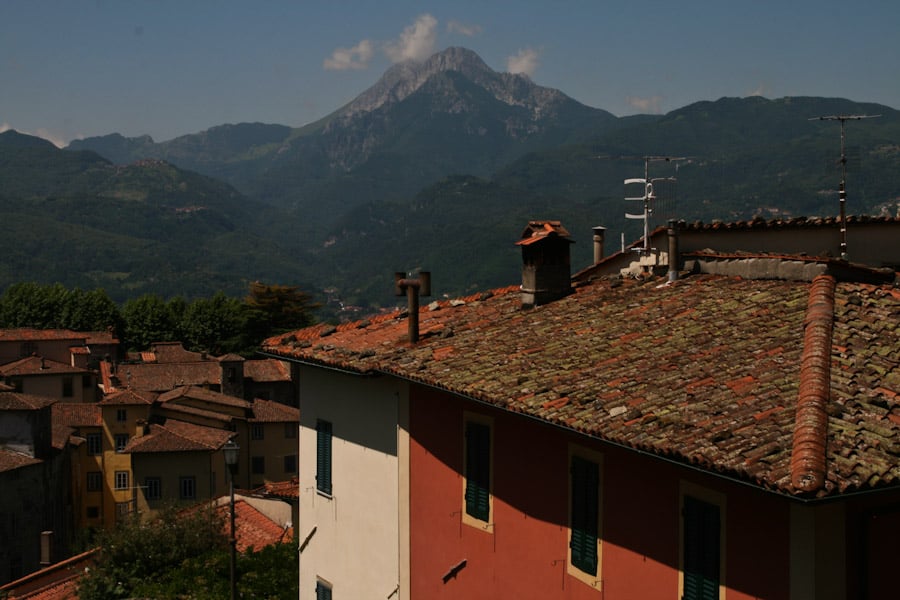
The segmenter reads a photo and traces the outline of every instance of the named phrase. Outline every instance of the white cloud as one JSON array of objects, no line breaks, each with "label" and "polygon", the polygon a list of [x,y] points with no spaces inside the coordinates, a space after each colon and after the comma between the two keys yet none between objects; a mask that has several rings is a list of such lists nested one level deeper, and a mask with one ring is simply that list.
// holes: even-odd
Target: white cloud
[{"label": "white cloud", "polygon": [[760,83],[758,87],[747,95],[752,96],[757,96],[761,97],[769,95],[769,87],[764,83]]},{"label": "white cloud", "polygon": [[521,49],[515,56],[510,56],[507,60],[507,72],[514,74],[523,74],[531,77],[537,69],[539,65],[539,53],[533,49]]},{"label": "white cloud", "polygon": [[629,96],[626,100],[629,105],[644,114],[661,114],[663,98],[662,96],[654,96],[645,98]]},{"label": "white cloud", "polygon": [[373,46],[370,40],[364,39],[355,46],[351,48],[347,48],[339,47],[332,53],[331,57],[324,60],[323,65],[324,69],[329,70],[358,70],[367,68],[374,53]]},{"label": "white cloud", "polygon": [[447,26],[447,32],[459,34],[468,37],[474,37],[482,32],[482,27],[479,25],[469,25],[456,20],[451,20]]},{"label": "white cloud", "polygon": [[62,137],[55,134],[44,128],[40,128],[34,132],[32,132],[16,129],[6,122],[0,123],[0,134],[10,130],[14,130],[24,135],[28,135],[42,138],[52,143],[59,148],[62,148],[68,145],[67,140]]},{"label": "white cloud", "polygon": [[395,63],[409,60],[416,61],[421,61],[429,57],[434,51],[436,40],[436,28],[438,21],[428,13],[418,17],[413,24],[405,28],[397,41],[391,42],[385,45],[385,51],[390,60]]}]

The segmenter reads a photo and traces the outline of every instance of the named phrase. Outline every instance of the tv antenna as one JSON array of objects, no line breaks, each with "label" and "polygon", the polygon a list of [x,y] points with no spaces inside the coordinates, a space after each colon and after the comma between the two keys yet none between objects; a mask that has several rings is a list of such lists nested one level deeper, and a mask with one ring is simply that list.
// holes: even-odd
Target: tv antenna
[{"label": "tv antenna", "polygon": [[643,195],[634,197],[626,197],[625,200],[642,202],[643,210],[640,214],[625,213],[626,219],[643,220],[643,246],[632,249],[643,255],[648,255],[651,249],[649,245],[650,220],[655,208],[660,202],[674,200],[674,186],[676,181],[676,177],[650,178],[649,169],[651,162],[675,162],[677,167],[678,161],[686,160],[686,157],[656,156],[643,156],[644,163],[644,178],[630,178],[624,180],[625,186],[634,185],[643,185]]},{"label": "tv antenna", "polygon": [[859,115],[833,115],[816,117],[808,120],[833,121],[840,121],[840,132],[841,154],[840,160],[841,168],[841,178],[839,186],[840,228],[841,239],[840,244],[840,255],[842,260],[847,260],[848,256],[847,251],[847,243],[846,234],[847,230],[846,221],[846,193],[845,184],[848,160],[845,145],[845,121],[858,120],[881,117],[881,115],[869,115],[861,114]]}]

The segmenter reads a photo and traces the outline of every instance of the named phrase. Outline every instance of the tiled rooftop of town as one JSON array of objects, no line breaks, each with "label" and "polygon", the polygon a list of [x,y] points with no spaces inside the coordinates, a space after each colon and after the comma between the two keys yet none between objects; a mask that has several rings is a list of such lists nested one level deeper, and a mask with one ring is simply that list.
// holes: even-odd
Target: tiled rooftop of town
[{"label": "tiled rooftop of town", "polygon": [[[663,456],[789,494],[827,495],[900,483],[900,291],[894,286],[836,282],[826,277],[824,298],[833,317],[833,336],[805,349],[805,327],[814,283],[696,275],[666,285],[664,280],[604,279],[577,287],[573,295],[530,310],[522,309],[517,285],[454,301],[435,302],[420,309],[420,342],[409,345],[404,310],[334,327],[324,324],[269,339],[263,347],[270,354],[355,372],[388,373],[550,422],[609,442]],[[824,418],[827,422],[827,477],[815,491],[799,489],[791,477],[795,419],[801,388],[801,368],[809,354],[828,355],[831,373]]]}]

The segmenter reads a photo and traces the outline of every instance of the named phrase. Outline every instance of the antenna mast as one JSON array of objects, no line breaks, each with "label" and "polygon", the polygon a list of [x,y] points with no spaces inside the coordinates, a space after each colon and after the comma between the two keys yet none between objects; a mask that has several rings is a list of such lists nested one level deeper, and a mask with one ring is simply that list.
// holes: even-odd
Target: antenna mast
[{"label": "antenna mast", "polygon": [[851,120],[858,120],[881,117],[880,113],[879,115],[838,115],[822,116],[810,119],[808,120],[835,121],[840,121],[840,132],[841,154],[840,160],[841,168],[841,178],[839,186],[840,228],[841,239],[840,244],[840,255],[842,260],[848,260],[847,247],[847,240],[846,235],[847,231],[846,220],[846,191],[845,186],[847,159],[845,149],[845,122]]},{"label": "antenna mast", "polygon": [[643,203],[643,211],[639,214],[626,213],[625,218],[630,219],[643,220],[643,247],[632,249],[643,255],[649,254],[651,249],[649,245],[650,220],[653,210],[651,203],[657,200],[658,196],[654,190],[654,183],[677,181],[674,177],[650,179],[649,174],[649,166],[651,162],[665,161],[666,162],[686,160],[686,157],[655,156],[644,156],[644,177],[625,179],[623,184],[628,185],[640,184],[644,186],[643,195],[635,197],[626,197],[625,200],[632,201],[639,201]]}]

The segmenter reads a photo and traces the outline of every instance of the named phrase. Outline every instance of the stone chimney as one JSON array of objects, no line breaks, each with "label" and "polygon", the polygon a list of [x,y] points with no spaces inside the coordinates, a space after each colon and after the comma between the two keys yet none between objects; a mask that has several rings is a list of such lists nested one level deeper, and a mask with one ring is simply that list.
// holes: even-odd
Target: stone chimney
[{"label": "stone chimney", "polygon": [[572,293],[571,279],[570,246],[573,242],[568,231],[557,221],[531,221],[522,233],[521,238],[516,244],[522,247],[522,257],[523,261],[521,293],[523,307],[531,307],[551,302]]}]

